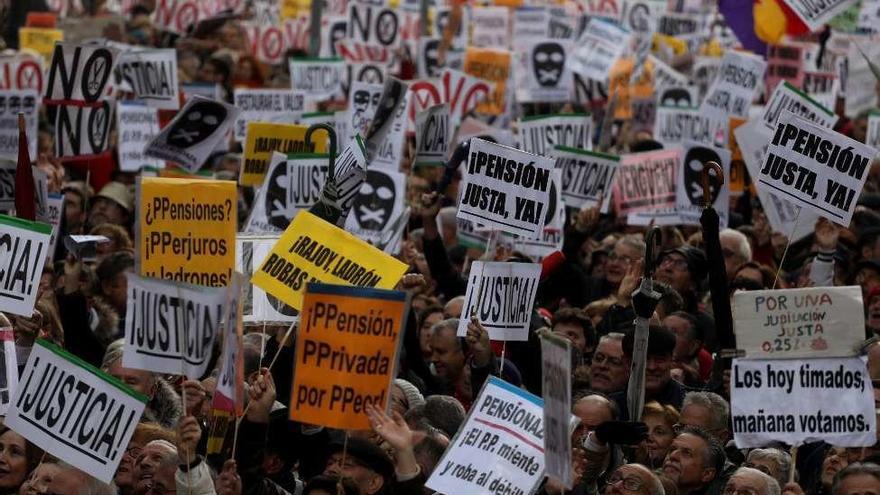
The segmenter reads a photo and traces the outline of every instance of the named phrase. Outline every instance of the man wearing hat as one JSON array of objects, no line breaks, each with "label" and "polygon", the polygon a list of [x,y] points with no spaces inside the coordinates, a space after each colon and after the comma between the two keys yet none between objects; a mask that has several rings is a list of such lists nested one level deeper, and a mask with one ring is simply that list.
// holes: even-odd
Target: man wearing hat
[{"label": "man wearing hat", "polygon": [[134,204],[134,197],[129,186],[119,182],[114,181],[107,184],[102,188],[95,198],[90,209],[88,219],[88,226],[89,230],[99,225],[106,223],[110,223],[119,225],[128,228]]},{"label": "man wearing hat", "polygon": [[[676,344],[676,337],[670,330],[658,325],[650,325],[646,358],[645,381],[645,402],[656,401],[663,405],[671,405],[677,409],[681,409],[686,391],[682,384],[672,379],[671,370],[674,362],[673,355]],[[623,340],[623,351],[628,360],[633,359],[634,331],[632,330],[626,333]],[[621,412],[621,417],[628,417],[626,390],[610,395],[617,403]]]},{"label": "man wearing hat", "polygon": [[390,493],[394,477],[394,464],[387,454],[378,446],[366,439],[350,436],[346,442],[340,439],[331,443],[329,454],[324,474],[335,477],[342,476],[353,479],[358,486],[362,495],[373,495]]},{"label": "man wearing hat", "polygon": [[74,181],[63,184],[61,191],[64,195],[64,210],[66,231],[65,235],[79,235],[85,233],[84,228],[87,217],[86,206],[93,193],[92,189],[83,181]]},{"label": "man wearing hat", "polygon": [[684,310],[695,317],[698,326],[705,338],[704,343],[707,349],[711,351],[717,350],[717,340],[714,329],[714,321],[710,316],[700,309],[699,305],[702,285],[708,274],[708,263],[704,250],[688,245],[678,247],[665,250],[658,256],[656,263],[655,280],[667,283],[680,294],[684,302]]}]

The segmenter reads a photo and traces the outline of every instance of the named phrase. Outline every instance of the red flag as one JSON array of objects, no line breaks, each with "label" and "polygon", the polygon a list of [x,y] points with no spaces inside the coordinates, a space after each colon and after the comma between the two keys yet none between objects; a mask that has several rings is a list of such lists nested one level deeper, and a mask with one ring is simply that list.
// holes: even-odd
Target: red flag
[{"label": "red flag", "polygon": [[19,135],[19,148],[18,159],[15,177],[15,205],[16,215],[20,218],[35,221],[36,207],[35,185],[32,168],[28,152],[28,140],[26,134],[26,127],[24,114],[20,113],[18,117]]}]

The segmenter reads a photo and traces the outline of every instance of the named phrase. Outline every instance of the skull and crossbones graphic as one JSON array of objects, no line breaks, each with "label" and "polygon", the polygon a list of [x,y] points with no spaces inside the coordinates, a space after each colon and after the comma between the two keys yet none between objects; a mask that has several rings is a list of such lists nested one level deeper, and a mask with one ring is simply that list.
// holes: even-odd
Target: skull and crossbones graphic
[{"label": "skull and crossbones graphic", "polygon": [[396,188],[394,182],[390,176],[383,172],[374,170],[368,170],[366,179],[354,200],[352,207],[359,225],[364,229],[381,231],[387,223],[394,209],[396,196]]},{"label": "skull and crossbones graphic", "polygon": [[203,141],[213,134],[224,121],[227,115],[227,109],[221,104],[210,101],[197,101],[189,107],[184,115],[174,121],[169,132],[167,140],[169,144],[179,148],[190,147]]},{"label": "skull and crossbones graphic", "polygon": [[536,44],[533,49],[532,56],[533,71],[538,84],[544,87],[556,87],[562,78],[563,71],[565,64],[565,51],[561,44],[551,41]]}]

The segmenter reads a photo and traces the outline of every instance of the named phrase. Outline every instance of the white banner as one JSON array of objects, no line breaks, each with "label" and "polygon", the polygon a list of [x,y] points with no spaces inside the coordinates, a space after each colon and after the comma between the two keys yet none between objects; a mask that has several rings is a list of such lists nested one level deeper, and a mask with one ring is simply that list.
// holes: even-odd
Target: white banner
[{"label": "white banner", "polygon": [[24,90],[6,90],[0,91],[0,159],[17,160],[18,156],[19,131],[18,126],[18,114],[23,113],[25,117],[26,131],[28,142],[28,152],[31,162],[37,162],[38,115],[40,96],[36,90],[28,89]]},{"label": "white banner", "polygon": [[413,166],[444,166],[451,140],[449,120],[449,107],[448,102],[428,108],[416,116],[416,153]]},{"label": "white banner", "polygon": [[242,296],[242,318],[245,323],[291,323],[297,320],[298,312],[294,309],[250,282],[252,276],[269,254],[281,235],[261,236],[239,235],[236,240],[236,271],[244,274],[246,282]]},{"label": "white banner", "polygon": [[117,379],[107,375],[51,343],[38,339],[32,350],[4,422],[7,426],[50,454],[66,462],[105,483],[111,482],[145,407],[147,397],[134,391]]},{"label": "white banner", "polygon": [[783,0],[808,27],[810,32],[818,31],[828,22],[854,4],[856,0],[831,0],[825,1],[803,0]]},{"label": "white banner", "polygon": [[727,121],[728,117],[747,117],[753,99],[761,86],[767,64],[763,58],[750,53],[728,50],[724,56],[719,73],[703,101],[700,111],[705,116],[720,121]]},{"label": "white banner", "polygon": [[6,415],[13,396],[18,386],[18,370],[17,357],[14,336],[12,327],[4,327],[0,329],[0,341],[2,341],[3,351],[0,355],[3,357],[3,362],[0,366],[0,415]]},{"label": "white banner", "polygon": [[300,210],[309,208],[319,201],[326,178],[330,155],[312,155],[308,154],[287,156],[279,152],[273,152],[272,157],[263,184],[259,189],[244,229],[245,233],[279,233],[284,231],[295,216]]},{"label": "white banner", "polygon": [[735,442],[738,448],[763,447],[774,441],[796,446],[817,441],[823,441],[839,447],[869,447],[876,443],[876,420],[873,389],[864,357],[847,358],[760,360],[734,359],[731,380],[731,415]]},{"label": "white banner", "polygon": [[165,163],[161,160],[145,156],[144,149],[159,133],[159,126],[157,109],[141,105],[125,104],[118,101],[116,112],[117,119],[118,147],[120,166],[121,171],[128,171],[137,172],[143,167],[162,168]]},{"label": "white banner", "polygon": [[145,101],[147,106],[162,109],[176,110],[180,108],[177,78],[178,73],[176,49],[170,48],[133,51],[122,54],[119,59],[119,69],[122,78],[133,90],[137,97]]},{"label": "white banner", "polygon": [[44,104],[68,104],[77,102],[93,103],[101,99],[108,84],[111,80],[118,53],[118,49],[97,45],[80,45],[69,43],[57,42],[53,54],[46,78],[47,80]]},{"label": "white banner", "polygon": [[694,141],[705,145],[726,146],[728,127],[726,117],[723,121],[711,119],[696,107],[679,107],[659,106],[657,109],[653,134],[655,139],[668,147],[687,141]]},{"label": "white banner", "polygon": [[569,100],[573,87],[573,77],[569,66],[566,62],[572,50],[573,43],[569,41],[546,38],[539,38],[524,42],[520,41],[520,50],[515,53],[516,65],[514,71],[516,83],[516,98],[518,102],[565,102]]},{"label": "white banner", "polygon": [[[730,177],[730,165],[731,155],[729,149],[713,147],[691,142],[684,142],[683,163],[677,178],[676,197],[676,208],[681,224],[700,225],[700,220],[704,207],[702,183],[702,172],[704,164],[709,161],[714,161],[721,166],[724,177]],[[710,196],[711,204],[719,216],[719,228],[727,228],[730,202],[729,180],[725,182],[719,189],[717,181],[710,179]]]},{"label": "white banner", "polygon": [[535,263],[519,263],[474,261],[469,272],[467,289],[458,329],[457,336],[466,336],[470,315],[474,312],[493,340],[527,341],[534,302],[542,265]]},{"label": "white banner", "polygon": [[524,118],[517,123],[519,143],[519,148],[526,152],[548,157],[554,157],[554,146],[562,146],[584,150],[592,149],[593,122],[590,114],[559,114],[557,115],[543,115]]},{"label": "white banner", "polygon": [[478,47],[496,48],[507,49],[509,45],[510,13],[510,9],[505,6],[473,6],[471,12],[471,23],[472,27],[471,40],[471,45]]},{"label": "white banner", "polygon": [[573,486],[571,433],[569,428],[571,413],[571,343],[566,339],[555,337],[543,337],[541,341],[542,371],[542,396],[544,400],[544,443],[547,476],[561,482],[568,490]]},{"label": "white banner", "polygon": [[228,130],[238,115],[239,109],[231,105],[199,96],[193,96],[175,117],[146,148],[145,155],[175,162],[192,171],[197,171],[202,165],[221,140],[225,138]]},{"label": "white banner", "polygon": [[0,265],[0,311],[23,316],[27,318],[32,316],[43,268],[48,256],[52,228],[48,224],[29,221],[0,214],[0,259],[4,260]]},{"label": "white banner", "polygon": [[0,212],[7,211],[14,209],[15,174],[17,166],[16,162],[11,160],[6,160],[0,159]]},{"label": "white banner", "polygon": [[99,101],[95,106],[62,105],[56,106],[57,112],[55,123],[55,153],[62,161],[68,160],[93,158],[108,151],[110,147],[110,132],[112,125],[112,117],[113,107],[110,100]]},{"label": "white banner", "polygon": [[627,29],[603,19],[597,18],[591,18],[576,44],[574,51],[568,61],[571,70],[583,77],[595,80],[603,83],[607,83],[612,66],[623,53],[630,41],[631,34]]},{"label": "white banner", "polygon": [[303,113],[305,107],[303,94],[288,90],[236,88],[234,92],[234,104],[241,112],[235,120],[233,129],[235,139],[243,142],[246,137],[247,123],[256,121],[289,124],[295,124]]},{"label": "white banner", "polygon": [[778,120],[783,111],[787,111],[827,129],[832,129],[839,118],[834,112],[823,106],[786,81],[777,85],[764,109],[761,119],[767,130],[774,131]]},{"label": "white banner", "polygon": [[604,213],[608,212],[612,196],[611,192],[620,162],[620,157],[602,153],[573,148],[556,146],[552,154],[556,157],[556,168],[562,171],[562,197],[567,206],[578,209],[591,206],[596,206],[601,199],[600,211]]},{"label": "white banner", "polygon": [[406,191],[406,176],[402,173],[390,170],[368,169],[366,179],[353,199],[350,212],[346,221],[345,230],[374,245],[378,245],[390,234],[404,210]]}]

